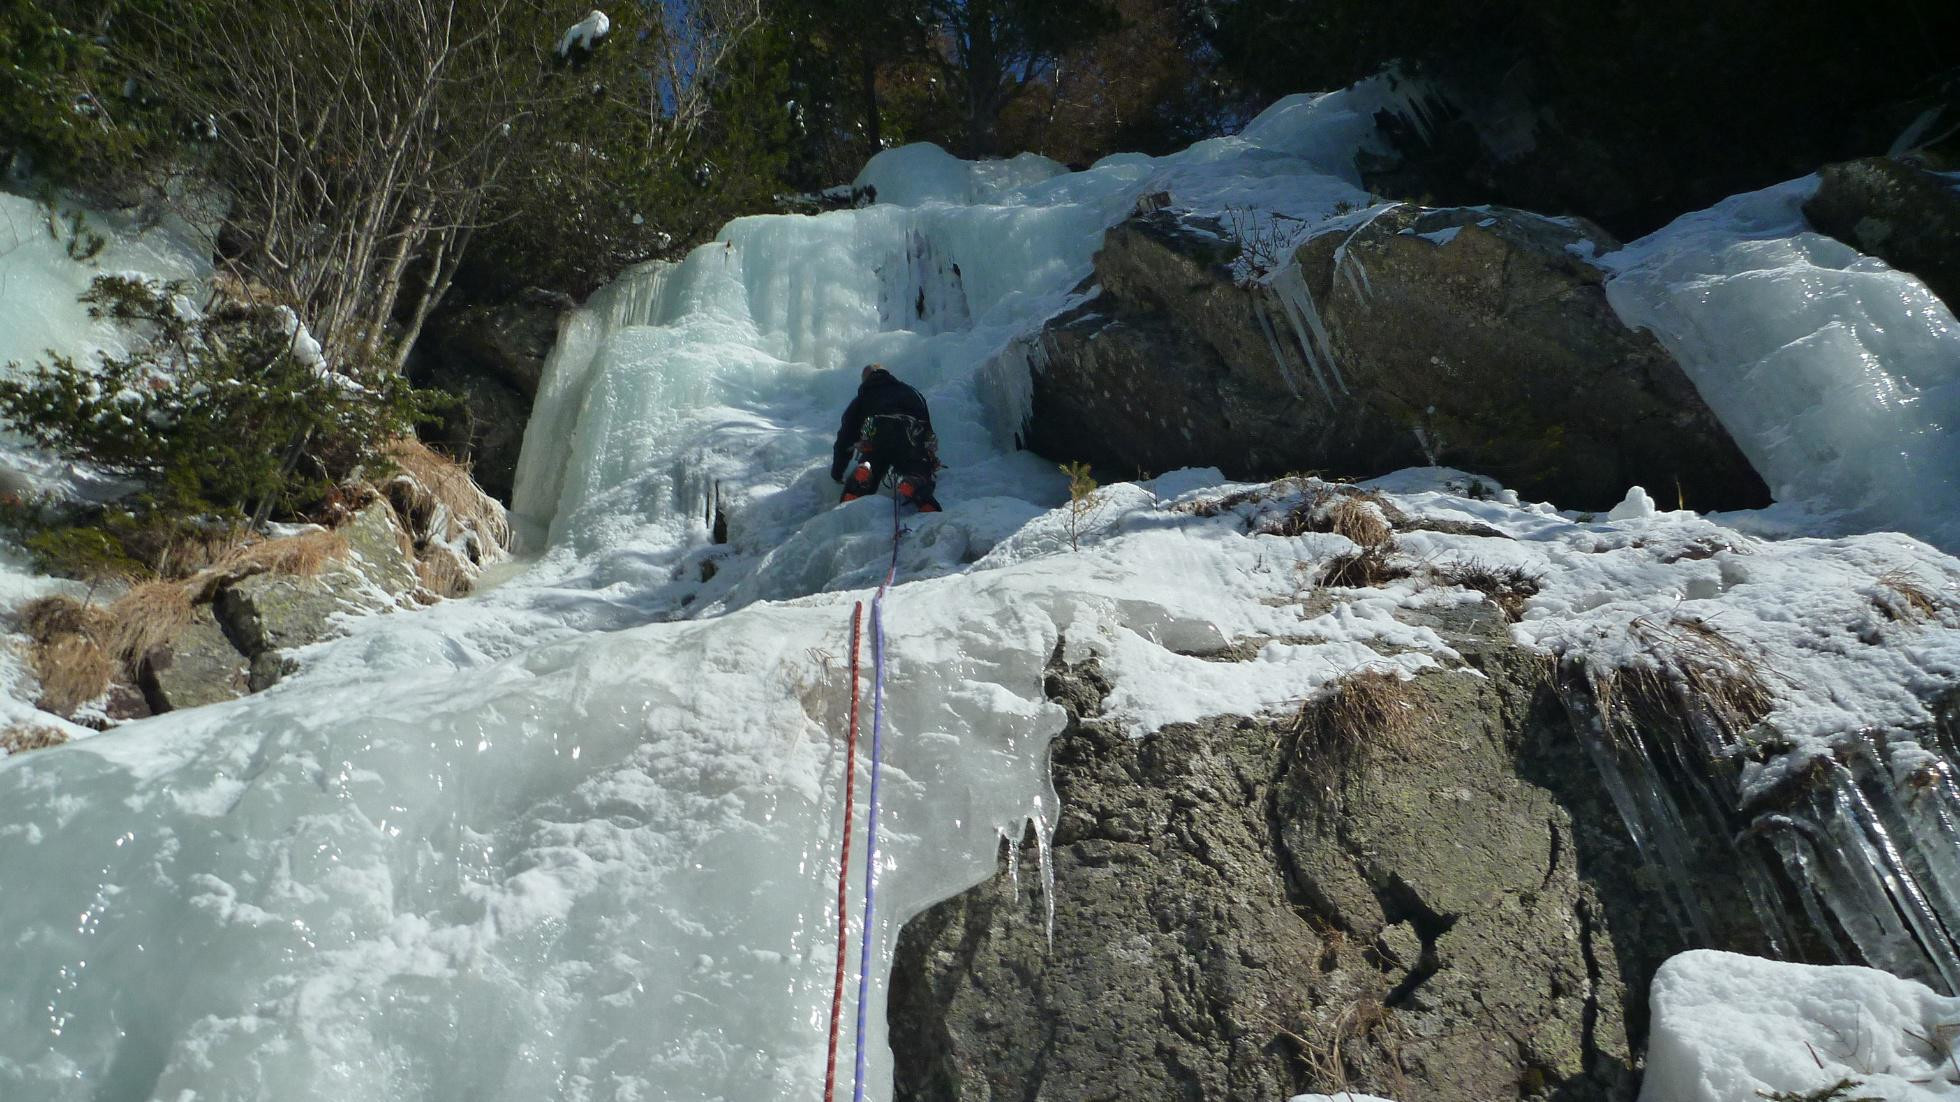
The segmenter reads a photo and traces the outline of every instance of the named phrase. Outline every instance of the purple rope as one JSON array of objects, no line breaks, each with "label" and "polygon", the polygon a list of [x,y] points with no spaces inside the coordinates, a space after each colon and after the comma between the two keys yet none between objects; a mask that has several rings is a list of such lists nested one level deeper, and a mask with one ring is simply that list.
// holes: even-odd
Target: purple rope
[{"label": "purple rope", "polygon": [[856,1050],[853,1101],[863,1102],[867,1067],[866,1039],[877,864],[883,692],[885,673],[882,609],[884,599],[895,578],[901,532],[898,520],[898,501],[895,494],[893,505],[893,537],[891,566],[872,603],[873,712],[865,862],[865,901],[857,998],[856,1027]]}]

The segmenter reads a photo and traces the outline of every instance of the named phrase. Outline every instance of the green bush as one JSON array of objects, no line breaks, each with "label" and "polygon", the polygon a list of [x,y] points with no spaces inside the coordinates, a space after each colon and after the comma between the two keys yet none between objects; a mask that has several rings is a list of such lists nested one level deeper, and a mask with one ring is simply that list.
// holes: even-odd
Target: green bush
[{"label": "green bush", "polygon": [[104,35],[93,33],[89,25],[103,26],[102,12],[88,4],[42,0],[0,0],[0,101],[0,173],[6,172],[22,154],[44,181],[96,193],[111,193],[129,182],[142,163],[175,143],[158,105],[127,93],[134,89]]},{"label": "green bush", "polygon": [[410,432],[433,404],[434,394],[414,389],[391,370],[329,372],[320,362],[288,309],[226,303],[202,312],[184,296],[185,287],[104,275],[82,297],[93,316],[121,322],[136,337],[127,355],[100,354],[92,367],[58,355],[17,379],[0,380],[0,418],[51,451],[125,477],[134,487],[124,499],[107,508],[87,511],[18,503],[1,515],[46,563],[92,574],[131,561],[154,565],[167,546],[190,533],[299,514],[359,467],[381,465],[379,447]]}]

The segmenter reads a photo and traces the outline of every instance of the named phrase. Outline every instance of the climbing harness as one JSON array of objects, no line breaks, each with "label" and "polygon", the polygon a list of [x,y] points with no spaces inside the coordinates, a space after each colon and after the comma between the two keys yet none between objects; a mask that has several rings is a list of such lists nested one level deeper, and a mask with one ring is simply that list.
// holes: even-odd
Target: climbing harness
[{"label": "climbing harness", "polygon": [[[872,684],[872,714],[869,788],[867,806],[864,907],[858,976],[853,1101],[863,1102],[867,1069],[866,1045],[871,948],[874,927],[885,661],[882,605],[895,579],[902,534],[899,519],[900,500],[894,497],[891,557],[886,576],[874,595],[871,608]],[[847,891],[851,847],[856,750],[859,727],[859,661],[864,603],[855,604],[851,624],[850,702],[845,777],[843,844],[838,883],[838,954],[834,982],[823,1102],[833,1102],[848,936]]]}]

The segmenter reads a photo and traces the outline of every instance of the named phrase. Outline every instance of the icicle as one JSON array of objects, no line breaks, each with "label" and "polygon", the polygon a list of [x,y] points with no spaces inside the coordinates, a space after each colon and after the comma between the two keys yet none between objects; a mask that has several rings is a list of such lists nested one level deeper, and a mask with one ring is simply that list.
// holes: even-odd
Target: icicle
[{"label": "icicle", "polygon": [[1005,830],[999,830],[999,836],[1006,847],[1007,855],[1007,876],[1009,880],[1012,900],[1018,905],[1019,899],[1019,887],[1018,872],[1020,844],[1018,839],[1009,835]]},{"label": "icicle", "polygon": [[[1308,329],[1323,336],[1317,311],[1297,265],[1290,265],[1275,276],[1270,284],[1302,350],[1304,360],[1312,371],[1315,381],[1330,406],[1335,404],[1334,394],[1328,384]],[[1311,317],[1311,326],[1305,319]]]},{"label": "icicle", "polygon": [[1917,881],[1909,873],[1899,850],[1878,814],[1856,784],[1850,771],[1841,767],[1835,773],[1835,802],[1845,821],[1860,828],[1865,845],[1854,848],[1878,878],[1911,929],[1925,955],[1942,978],[1948,991],[1960,990],[1960,958]]},{"label": "icicle", "polygon": [[1960,788],[1956,788],[1950,763],[1938,760],[1916,775],[1930,782],[1921,787],[1910,779],[1903,802],[1895,802],[1911,843],[1906,854],[1920,866],[1914,871],[1926,884],[1929,893],[1936,899],[1949,931],[1960,918],[1960,822],[1956,822],[1956,809],[1960,809]]},{"label": "icicle", "polygon": [[1340,271],[1357,299],[1366,300],[1371,292],[1371,285],[1368,280],[1364,267],[1358,259],[1353,259],[1339,267]]},{"label": "icicle", "polygon": [[[1580,738],[1643,861],[1662,870],[1672,890],[1667,894],[1677,905],[1677,924],[1699,944],[1713,944],[1710,926],[1698,896],[1688,889],[1693,882],[1689,857],[1683,848],[1684,834],[1670,804],[1660,795],[1644,745],[1637,741],[1626,754],[1619,752],[1611,743],[1606,722],[1585,690],[1561,686],[1559,694],[1573,728]],[[1621,767],[1622,759],[1635,771],[1638,786]]]},{"label": "icicle", "polygon": [[1429,436],[1421,426],[1412,426],[1412,432],[1428,464],[1433,467],[1441,465],[1438,459],[1437,450],[1433,447]]},{"label": "icicle", "polygon": [[1767,839],[1783,860],[1784,865],[1796,887],[1800,904],[1812,928],[1830,948],[1834,963],[1843,964],[1853,963],[1837,927],[1828,920],[1821,908],[1823,901],[1819,891],[1820,877],[1812,872],[1810,855],[1806,844],[1798,834],[1795,824],[1785,816],[1775,816],[1758,825],[1771,828]]},{"label": "icicle", "polygon": [[1052,952],[1055,917],[1055,882],[1051,846],[1053,829],[1044,812],[1043,801],[1037,797],[1030,821],[1036,835],[1038,868],[1045,911],[1045,931],[1048,949]]},{"label": "icicle", "polygon": [[1254,312],[1281,375],[1293,397],[1298,398],[1300,393],[1296,377],[1281,350],[1279,342],[1268,312],[1263,302],[1254,300]]}]

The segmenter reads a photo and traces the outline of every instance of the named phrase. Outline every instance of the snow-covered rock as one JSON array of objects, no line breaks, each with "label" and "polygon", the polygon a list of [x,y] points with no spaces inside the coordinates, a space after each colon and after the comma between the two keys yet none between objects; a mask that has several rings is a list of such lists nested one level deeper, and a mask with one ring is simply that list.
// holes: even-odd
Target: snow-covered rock
[{"label": "snow-covered rock", "polygon": [[1960,1097],[1960,1065],[1955,1064],[1954,1045],[1960,1037],[1960,999],[1940,996],[1926,987],[1867,968],[1808,966],[1705,950],[1682,954],[1666,963],[1654,979],[1651,998],[1652,1024],[1642,1102],[1733,1102],[1743,1099],[1804,1096],[1849,1081],[1844,1098],[1880,1098],[1892,1102],[1923,1102]]}]

